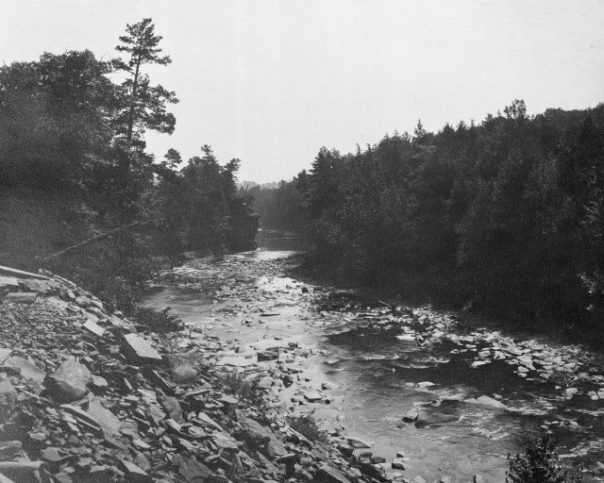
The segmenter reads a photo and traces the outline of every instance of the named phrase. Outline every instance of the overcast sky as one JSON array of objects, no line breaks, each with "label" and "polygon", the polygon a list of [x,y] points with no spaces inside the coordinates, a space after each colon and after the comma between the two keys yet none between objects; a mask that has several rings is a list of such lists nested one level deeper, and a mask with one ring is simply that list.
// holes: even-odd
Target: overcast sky
[{"label": "overcast sky", "polygon": [[88,48],[105,60],[116,55],[114,48],[126,25],[152,16],[158,34],[163,35],[162,48],[174,59],[171,65],[148,70],[153,80],[176,92],[181,102],[172,109],[178,121],[173,136],[148,134],[148,148],[160,158],[170,146],[179,150],[185,160],[198,153],[201,144],[210,144],[221,162],[237,157],[243,161],[239,179],[263,182],[289,178],[309,166],[321,146],[334,147],[343,152],[380,140],[386,133],[413,131],[419,117],[428,130],[439,130],[446,122],[481,121],[487,113],[494,113],[515,98],[525,99],[530,113],[538,113],[549,107],[587,108],[604,101],[604,0],[393,1],[381,0],[256,0],[240,1],[218,0],[139,1],[111,0],[0,0],[0,61],[35,60],[44,51],[55,53]]}]

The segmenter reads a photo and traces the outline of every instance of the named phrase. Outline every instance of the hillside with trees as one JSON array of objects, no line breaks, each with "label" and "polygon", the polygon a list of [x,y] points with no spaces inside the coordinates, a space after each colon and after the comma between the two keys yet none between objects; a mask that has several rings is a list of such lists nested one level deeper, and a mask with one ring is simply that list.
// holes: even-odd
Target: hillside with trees
[{"label": "hillside with trees", "polygon": [[[479,124],[446,126],[436,133],[426,131],[419,122],[413,135],[399,134],[384,137],[379,143],[347,155],[322,147],[309,170],[271,194],[276,202],[263,210],[283,214],[302,209],[309,220],[307,231],[313,241],[312,263],[321,270],[360,284],[391,288],[404,297],[418,297],[460,307],[471,306],[527,327],[558,328],[571,337],[588,334],[592,343],[604,343],[603,308],[604,296],[604,104],[588,110],[565,111],[552,108],[540,115],[528,116],[524,102],[517,100],[496,115],[489,115]],[[288,193],[287,199],[278,193]]]},{"label": "hillside with trees", "polygon": [[91,51],[69,51],[62,54],[44,53],[38,61],[14,63],[0,67],[0,227],[0,263],[28,269],[48,268],[81,283],[119,308],[131,311],[137,291],[149,277],[155,255],[174,257],[184,250],[215,251],[253,247],[257,221],[248,205],[250,200],[237,193],[236,177],[240,162],[235,159],[221,166],[208,145],[202,147],[202,157],[194,156],[182,170],[180,154],[171,148],[161,161],[146,151],[145,132],[150,130],[171,135],[177,122],[169,107],[178,101],[175,93],[152,81],[146,72],[147,65],[167,66],[172,60],[162,52],[152,19],[148,18],[127,27],[116,49],[123,56],[109,61],[98,60]]}]

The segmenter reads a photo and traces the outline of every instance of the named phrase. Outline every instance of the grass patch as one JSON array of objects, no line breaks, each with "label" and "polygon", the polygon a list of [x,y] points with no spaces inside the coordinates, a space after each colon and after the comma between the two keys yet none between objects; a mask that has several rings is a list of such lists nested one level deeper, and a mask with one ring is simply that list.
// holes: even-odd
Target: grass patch
[{"label": "grass patch", "polygon": [[264,404],[264,392],[259,386],[259,382],[260,376],[247,374],[236,370],[225,370],[218,373],[218,376],[227,392],[237,395],[241,398],[248,400],[258,405]]}]

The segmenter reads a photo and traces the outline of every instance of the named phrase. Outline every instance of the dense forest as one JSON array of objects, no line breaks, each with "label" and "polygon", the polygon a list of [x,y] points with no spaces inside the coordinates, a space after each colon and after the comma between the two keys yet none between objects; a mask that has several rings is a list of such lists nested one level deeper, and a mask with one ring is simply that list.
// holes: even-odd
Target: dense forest
[{"label": "dense forest", "polygon": [[109,61],[98,60],[91,51],[69,51],[62,54],[44,53],[36,62],[18,62],[0,67],[0,254],[0,263],[29,269],[48,268],[79,282],[121,309],[132,310],[137,291],[150,274],[155,256],[175,257],[184,250],[218,251],[253,247],[257,221],[249,206],[250,199],[238,193],[236,182],[239,160],[233,159],[225,165],[219,164],[210,147],[204,145],[199,156],[192,157],[182,170],[180,154],[171,148],[161,160],[147,152],[144,135],[148,129],[171,135],[177,121],[167,108],[178,101],[175,93],[160,85],[154,85],[144,69],[148,64],[167,65],[172,61],[160,48],[161,36],[157,35],[151,18],[127,27],[116,49],[121,56]]},{"label": "dense forest", "polygon": [[303,229],[313,243],[312,262],[345,280],[394,289],[405,298],[417,296],[462,307],[473,307],[528,326],[550,328],[554,325],[572,337],[588,335],[592,343],[604,343],[604,240],[604,104],[589,110],[565,111],[553,108],[537,116],[527,116],[525,102],[517,100],[496,115],[488,115],[481,124],[446,126],[436,133],[427,132],[419,122],[413,135],[395,133],[376,144],[346,155],[322,147],[308,172],[302,172],[292,181],[272,190],[262,190],[260,199],[271,206],[262,207],[273,227],[301,229],[292,219],[307,219]]},{"label": "dense forest", "polygon": [[266,185],[256,185],[246,188],[245,193],[250,196],[253,202],[253,208],[259,217],[259,221],[262,227],[267,229],[290,230],[299,233],[304,233],[308,225],[309,221],[307,210],[304,209],[304,199],[301,191],[298,187],[298,177],[289,182],[283,181],[279,182],[275,187],[273,183]]}]

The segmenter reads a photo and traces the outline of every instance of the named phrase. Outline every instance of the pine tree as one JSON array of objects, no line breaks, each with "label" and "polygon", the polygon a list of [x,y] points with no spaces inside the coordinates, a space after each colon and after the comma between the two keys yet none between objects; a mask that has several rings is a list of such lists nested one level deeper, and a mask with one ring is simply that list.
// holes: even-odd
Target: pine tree
[{"label": "pine tree", "polygon": [[128,53],[129,59],[125,62],[120,59],[114,60],[114,68],[128,73],[128,78],[121,84],[120,104],[115,121],[118,136],[124,136],[128,148],[133,146],[141,148],[145,146],[141,136],[148,129],[170,134],[174,131],[175,123],[175,117],[166,110],[167,104],[179,102],[174,92],[167,90],[162,85],[151,86],[149,77],[141,71],[144,64],[153,64],[166,65],[172,62],[168,55],[161,55],[162,49],[158,47],[162,37],[155,34],[155,26],[150,18],[146,18],[133,25],[128,24],[126,29],[127,35],[120,36],[121,45],[116,46],[116,51]]}]

